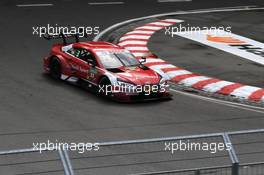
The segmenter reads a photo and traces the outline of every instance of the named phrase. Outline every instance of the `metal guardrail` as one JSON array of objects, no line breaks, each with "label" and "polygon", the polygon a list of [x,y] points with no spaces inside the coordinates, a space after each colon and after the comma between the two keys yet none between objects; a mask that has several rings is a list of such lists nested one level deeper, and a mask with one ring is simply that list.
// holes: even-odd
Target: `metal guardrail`
[{"label": "metal guardrail", "polygon": [[[206,174],[215,175],[232,175],[232,166],[228,165],[224,166],[206,167],[190,169],[174,170],[165,171],[155,172],[142,173],[136,174],[131,174],[134,175],[165,175],[163,174],[169,175],[173,174],[174,175],[208,175]],[[239,174],[242,175],[263,175],[264,169],[264,162],[256,162],[258,163],[254,163],[244,164],[239,166],[240,172]],[[258,169],[245,170],[241,170],[241,166],[243,169],[243,166],[257,167],[257,166],[261,167],[262,171],[261,171]]]},{"label": "metal guardrail", "polygon": [[[99,143],[100,148],[101,147],[120,146],[136,144],[146,144],[158,142],[162,142],[176,140],[201,139],[206,138],[221,137],[225,145],[230,144],[231,148],[228,152],[229,157],[231,164],[229,165],[221,166],[205,167],[190,169],[177,170],[159,171],[139,173],[133,175],[139,175],[162,174],[173,174],[189,172],[193,173],[193,175],[201,175],[208,171],[212,171],[221,170],[226,172],[226,175],[245,175],[247,174],[242,172],[246,171],[240,167],[251,167],[256,166],[263,167],[263,172],[255,175],[264,175],[264,162],[248,163],[244,164],[240,164],[236,151],[230,137],[237,136],[235,135],[264,133],[264,129],[258,129],[256,130],[239,131],[219,133],[205,134],[185,136],[170,137],[160,138],[147,139],[133,140],[121,141],[105,142]],[[53,150],[47,149],[42,151],[56,151],[59,153],[59,157],[63,167],[64,175],[74,175],[74,169],[71,162],[67,149],[60,148],[60,149]],[[5,155],[15,154],[26,153],[38,152],[39,151],[32,148],[28,149],[22,149],[14,150],[0,151],[0,156]]]},{"label": "metal guardrail", "polygon": [[59,149],[58,151],[62,162],[65,174],[66,175],[74,175],[74,173],[72,167],[71,162],[69,158],[69,156],[67,150],[63,149]]},{"label": "metal guardrail", "polygon": [[[64,173],[66,175],[74,175],[74,174],[71,163],[69,158],[68,151],[62,148],[57,148],[59,149],[44,149],[41,151],[45,152],[50,151],[58,151],[59,156],[63,167]],[[0,156],[3,155],[19,154],[24,153],[31,153],[38,152],[40,151],[32,148],[28,148],[30,149],[20,149],[14,150],[0,151]]]}]

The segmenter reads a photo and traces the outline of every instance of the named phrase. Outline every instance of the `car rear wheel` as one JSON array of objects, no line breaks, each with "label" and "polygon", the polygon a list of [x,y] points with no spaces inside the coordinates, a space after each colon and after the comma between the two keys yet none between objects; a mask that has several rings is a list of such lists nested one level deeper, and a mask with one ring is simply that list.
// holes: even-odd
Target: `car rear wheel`
[{"label": "car rear wheel", "polygon": [[52,58],[50,62],[50,74],[52,78],[56,79],[60,79],[61,77],[61,66],[59,60],[56,58]]}]

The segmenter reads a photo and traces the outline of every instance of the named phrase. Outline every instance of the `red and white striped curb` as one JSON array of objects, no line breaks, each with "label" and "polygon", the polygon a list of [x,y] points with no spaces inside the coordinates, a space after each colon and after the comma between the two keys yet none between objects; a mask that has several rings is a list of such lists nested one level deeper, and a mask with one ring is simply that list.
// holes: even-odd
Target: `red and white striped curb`
[{"label": "red and white striped curb", "polygon": [[157,31],[178,23],[183,22],[182,20],[172,19],[159,20],[161,21],[152,22],[136,28],[132,31],[125,34],[120,38],[118,45],[122,46],[128,50],[132,53],[139,59],[142,57],[146,57],[146,61],[145,65],[154,70],[160,73],[160,72],[164,73],[169,76],[172,82],[189,87],[203,91],[212,93],[216,93],[224,95],[230,95],[239,98],[257,102],[264,102],[264,89],[262,88],[255,87],[227,81],[225,81],[197,74],[191,72],[175,66],[157,57],[150,52],[147,46],[147,44],[151,36]]}]

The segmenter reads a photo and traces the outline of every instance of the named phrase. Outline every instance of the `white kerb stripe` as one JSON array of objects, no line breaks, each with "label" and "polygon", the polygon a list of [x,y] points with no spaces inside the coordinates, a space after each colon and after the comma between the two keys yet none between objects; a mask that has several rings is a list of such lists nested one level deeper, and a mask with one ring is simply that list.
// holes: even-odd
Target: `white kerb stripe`
[{"label": "white kerb stripe", "polygon": [[209,92],[216,92],[223,88],[224,87],[235,83],[231,82],[225,81],[220,81],[218,82],[209,84],[204,87],[203,90]]},{"label": "white kerb stripe", "polygon": [[155,22],[151,23],[148,24],[151,24],[163,26],[168,26],[173,25],[168,23],[162,22]]},{"label": "white kerb stripe", "polygon": [[247,99],[252,93],[260,89],[261,89],[261,88],[249,86],[243,86],[241,87],[236,89],[230,94],[232,95],[245,98]]},{"label": "white kerb stripe", "polygon": [[128,36],[124,36],[120,38],[120,41],[127,39],[149,39],[150,37],[150,36],[136,35],[130,35]]},{"label": "white kerb stripe", "polygon": [[148,67],[154,70],[158,70],[157,69],[159,70],[165,68],[174,68],[175,66],[171,64],[160,64],[162,65],[158,65],[150,66]]},{"label": "white kerb stripe", "polygon": [[141,30],[136,30],[132,31],[125,34],[152,34],[156,32],[154,31],[149,31],[145,30],[147,31]]},{"label": "white kerb stripe", "polygon": [[130,40],[132,41],[127,41],[119,42],[118,45],[123,46],[130,44],[138,44],[147,45],[147,41],[138,41],[134,40],[136,41]]},{"label": "white kerb stripe", "polygon": [[185,70],[173,70],[175,71],[170,71],[165,73],[171,78],[173,78],[180,75],[191,74],[192,74],[192,72]]},{"label": "white kerb stripe", "polygon": [[134,52],[133,51],[131,52],[134,56],[139,57],[146,57],[150,55],[152,53],[148,53]]},{"label": "white kerb stripe", "polygon": [[134,30],[141,29],[146,29],[155,30],[159,30],[165,27],[151,26],[141,26],[143,27],[139,27]]},{"label": "white kerb stripe", "polygon": [[161,62],[166,62],[164,60],[156,58],[147,58],[146,61],[146,63]]},{"label": "white kerb stripe", "polygon": [[144,47],[140,46],[136,47],[132,46],[134,47],[124,47],[128,50],[136,50],[149,51],[147,47]]},{"label": "white kerb stripe", "polygon": [[201,81],[211,79],[208,77],[202,76],[198,76],[196,77],[192,77],[184,79],[179,82],[179,84],[184,84],[186,86],[191,86]]}]

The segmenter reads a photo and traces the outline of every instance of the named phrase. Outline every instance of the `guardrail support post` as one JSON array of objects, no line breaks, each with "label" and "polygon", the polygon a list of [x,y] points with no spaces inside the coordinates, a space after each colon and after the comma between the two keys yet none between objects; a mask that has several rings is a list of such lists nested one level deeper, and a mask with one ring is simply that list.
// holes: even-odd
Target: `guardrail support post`
[{"label": "guardrail support post", "polygon": [[63,147],[58,149],[59,155],[61,159],[64,170],[65,175],[74,175],[74,174],[71,163],[69,157],[67,150],[63,149],[65,148]]},{"label": "guardrail support post", "polygon": [[67,150],[63,150],[64,152],[65,159],[67,163],[70,174],[70,175],[74,175],[74,174],[71,162],[69,157],[68,152]]},{"label": "guardrail support post", "polygon": [[200,175],[200,170],[196,170],[195,173],[195,175]]},{"label": "guardrail support post", "polygon": [[233,163],[232,166],[232,175],[239,175],[239,164],[237,163]]},{"label": "guardrail support post", "polygon": [[229,156],[231,160],[232,164],[232,175],[239,175],[239,161],[238,159],[235,151],[229,136],[227,133],[224,133],[223,135],[223,139],[226,146],[226,148],[228,144],[230,147],[229,151],[228,149]]}]

